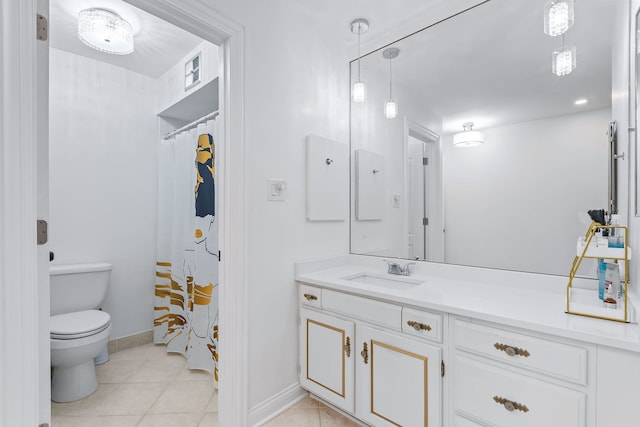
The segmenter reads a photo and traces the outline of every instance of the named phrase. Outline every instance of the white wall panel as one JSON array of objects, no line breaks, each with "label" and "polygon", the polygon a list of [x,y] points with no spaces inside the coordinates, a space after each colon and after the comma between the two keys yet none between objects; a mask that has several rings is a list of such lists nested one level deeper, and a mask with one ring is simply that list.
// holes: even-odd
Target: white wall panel
[{"label": "white wall panel", "polygon": [[155,81],[127,70],[52,48],[50,70],[50,247],[55,253],[55,262],[60,264],[105,261],[113,264],[110,286],[104,308],[112,317],[112,339],[152,329],[152,315],[156,244],[157,152],[158,143],[155,113]]}]

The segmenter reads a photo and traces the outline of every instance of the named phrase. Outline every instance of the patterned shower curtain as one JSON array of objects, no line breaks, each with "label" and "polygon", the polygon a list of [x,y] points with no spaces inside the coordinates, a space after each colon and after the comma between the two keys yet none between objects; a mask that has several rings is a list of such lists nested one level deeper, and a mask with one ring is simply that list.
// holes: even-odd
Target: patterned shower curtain
[{"label": "patterned shower curtain", "polygon": [[212,372],[216,384],[218,380],[218,222],[216,218],[217,202],[215,188],[215,121],[212,120],[189,131],[182,132],[173,139],[161,142],[159,165],[158,257],[156,271],[154,318],[154,343],[166,343],[168,352],[178,352],[186,356],[188,368]]}]

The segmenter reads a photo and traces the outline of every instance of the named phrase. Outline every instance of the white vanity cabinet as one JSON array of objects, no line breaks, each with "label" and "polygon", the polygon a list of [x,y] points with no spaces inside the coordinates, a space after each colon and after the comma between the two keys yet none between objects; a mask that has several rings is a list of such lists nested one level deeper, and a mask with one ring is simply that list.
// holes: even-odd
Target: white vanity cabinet
[{"label": "white vanity cabinet", "polygon": [[356,330],[359,356],[356,368],[356,416],[368,423],[375,426],[440,426],[441,390],[441,369],[442,351],[438,347],[399,335],[358,324]]},{"label": "white vanity cabinet", "polygon": [[[442,425],[442,349],[438,343],[442,335],[442,317],[438,314],[403,312],[402,306],[333,291],[301,285],[299,289],[300,296],[300,380],[302,387],[324,400],[373,426],[413,426],[422,427]],[[304,294],[318,297],[309,298]]]},{"label": "white vanity cabinet", "polygon": [[452,405],[456,420],[465,419],[498,427],[523,426],[546,426],[583,427],[591,424],[587,408],[589,390],[588,377],[588,355],[593,352],[593,346],[571,345],[457,319],[452,319],[453,370]]},{"label": "white vanity cabinet", "polygon": [[324,314],[320,312],[303,308],[300,312],[301,323],[300,330],[300,380],[303,387],[324,400],[350,413],[354,413],[354,369],[352,345],[355,328],[353,322]]}]

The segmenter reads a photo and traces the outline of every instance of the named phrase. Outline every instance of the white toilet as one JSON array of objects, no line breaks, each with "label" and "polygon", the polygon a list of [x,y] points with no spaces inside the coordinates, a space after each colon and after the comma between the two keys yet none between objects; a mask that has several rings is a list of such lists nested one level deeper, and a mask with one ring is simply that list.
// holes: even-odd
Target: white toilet
[{"label": "white toilet", "polygon": [[98,385],[93,358],[107,359],[106,348],[111,331],[110,317],[108,313],[98,310],[105,298],[109,282],[112,265],[107,263],[93,263],[91,264],[61,265],[50,265],[51,308],[50,333],[52,376],[51,389],[51,399],[56,402],[70,402],[86,397],[95,391]]}]

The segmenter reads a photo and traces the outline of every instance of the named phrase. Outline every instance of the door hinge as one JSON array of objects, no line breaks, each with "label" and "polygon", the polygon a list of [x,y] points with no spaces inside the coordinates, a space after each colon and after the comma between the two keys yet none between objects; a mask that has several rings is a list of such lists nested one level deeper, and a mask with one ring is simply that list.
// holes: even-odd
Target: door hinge
[{"label": "door hinge", "polygon": [[221,262],[221,252],[219,249],[218,254],[218,261]]},{"label": "door hinge", "polygon": [[48,225],[47,221],[43,220],[37,220],[37,244],[39,245],[43,245],[47,243],[48,239]]},{"label": "door hinge", "polygon": [[46,17],[40,14],[37,14],[36,23],[36,36],[37,40],[44,41],[48,40],[48,22]]},{"label": "door hinge", "polygon": [[428,219],[429,218],[425,217],[423,219],[423,226],[427,226],[429,223]]},{"label": "door hinge", "polygon": [[423,165],[426,165],[424,166],[428,165],[428,159],[429,161],[428,157],[423,157]]},{"label": "door hinge", "polygon": [[441,362],[441,377],[444,377],[445,373],[445,364],[443,360]]}]

